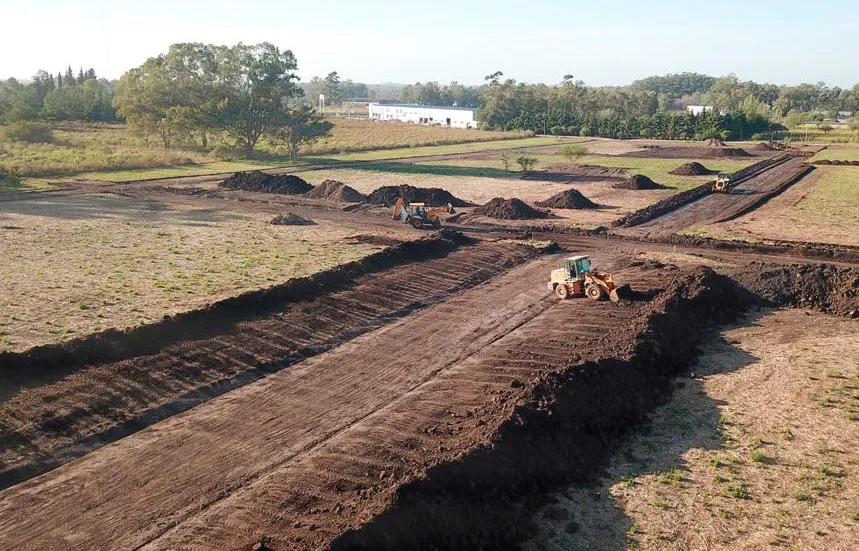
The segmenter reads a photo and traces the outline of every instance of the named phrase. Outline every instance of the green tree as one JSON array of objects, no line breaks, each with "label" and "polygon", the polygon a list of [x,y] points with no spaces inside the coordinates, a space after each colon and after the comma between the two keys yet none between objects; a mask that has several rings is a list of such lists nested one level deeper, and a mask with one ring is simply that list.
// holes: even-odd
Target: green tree
[{"label": "green tree", "polygon": [[295,161],[302,146],[307,145],[329,134],[334,125],[319,114],[309,105],[299,105],[290,109],[284,123],[273,132],[272,139],[286,145],[288,153],[292,161]]},{"label": "green tree", "polygon": [[818,125],[818,128],[826,135],[833,131],[833,127],[831,125],[827,124],[822,124],[824,125]]},{"label": "green tree", "polygon": [[240,43],[234,47],[216,47],[217,84],[216,125],[235,141],[235,146],[243,151],[246,157],[250,157],[261,137],[268,133],[274,133],[291,121],[287,101],[300,95],[300,90],[296,85],[297,77],[294,72],[297,68],[297,63],[292,52],[288,50],[282,51],[271,43],[245,45]]},{"label": "green tree", "polygon": [[525,156],[521,156],[516,159],[516,163],[519,164],[523,172],[532,172],[534,168],[537,163],[537,159],[534,157]]}]

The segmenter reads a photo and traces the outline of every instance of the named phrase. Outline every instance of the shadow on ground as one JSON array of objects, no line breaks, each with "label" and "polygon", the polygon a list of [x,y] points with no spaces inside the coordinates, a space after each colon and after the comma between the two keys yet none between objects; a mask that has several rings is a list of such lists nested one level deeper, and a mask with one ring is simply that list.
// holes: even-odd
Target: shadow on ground
[{"label": "shadow on ground", "polygon": [[[719,334],[704,344],[706,357],[689,371],[673,380],[671,398],[653,412],[648,422],[633,430],[624,438],[618,441],[613,457],[595,471],[596,479],[547,494],[546,499],[550,504],[539,511],[532,519],[535,537],[521,547],[526,550],[554,551],[561,550],[617,551],[631,547],[629,535],[647,536],[622,509],[612,495],[612,489],[620,484],[634,485],[638,476],[669,472],[671,477],[685,477],[689,469],[683,455],[691,449],[717,450],[723,447],[723,436],[719,406],[725,404],[706,396],[703,376],[734,372],[756,362],[760,359],[740,349]],[[719,333],[727,329],[755,325],[768,311],[749,313],[740,323],[722,327]]]}]

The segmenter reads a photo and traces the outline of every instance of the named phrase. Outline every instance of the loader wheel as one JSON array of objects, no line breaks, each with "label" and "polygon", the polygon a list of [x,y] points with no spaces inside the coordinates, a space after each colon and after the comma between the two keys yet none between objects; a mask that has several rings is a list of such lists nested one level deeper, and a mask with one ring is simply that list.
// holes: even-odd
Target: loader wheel
[{"label": "loader wheel", "polygon": [[413,218],[411,221],[412,226],[417,229],[422,229],[423,227],[423,221],[419,218]]},{"label": "loader wheel", "polygon": [[605,298],[605,292],[602,288],[597,285],[590,285],[586,287],[586,293],[588,297],[593,300],[601,300]]},{"label": "loader wheel", "polygon": [[554,291],[556,295],[559,299],[564,300],[569,297],[569,291],[565,285],[560,284],[555,287]]}]

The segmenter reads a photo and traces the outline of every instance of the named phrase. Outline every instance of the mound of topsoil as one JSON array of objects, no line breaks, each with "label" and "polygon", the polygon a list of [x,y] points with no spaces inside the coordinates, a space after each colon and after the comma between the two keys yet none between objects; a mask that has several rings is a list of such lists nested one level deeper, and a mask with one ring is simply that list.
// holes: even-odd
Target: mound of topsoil
[{"label": "mound of topsoil", "polygon": [[831,314],[859,318],[859,272],[856,268],[838,267],[825,263],[783,266],[752,262],[730,273],[732,278],[763,299],[777,306],[815,308]]},{"label": "mound of topsoil", "polygon": [[238,172],[223,181],[220,185],[232,189],[236,189],[250,191],[257,191],[273,193],[288,194],[292,195],[305,193],[311,190],[312,186],[302,179],[293,175],[273,175],[264,173],[258,170],[246,172]]},{"label": "mound of topsoil", "polygon": [[270,220],[270,224],[275,225],[313,225],[314,223],[295,214],[287,212],[276,216]]},{"label": "mound of topsoil", "polygon": [[366,200],[366,196],[362,194],[353,188],[342,182],[328,179],[323,181],[305,194],[308,197],[330,201],[354,203],[362,202]]},{"label": "mound of topsoil", "polygon": [[460,207],[471,206],[471,204],[454,196],[446,190],[439,188],[421,188],[408,185],[402,185],[398,186],[384,186],[373,191],[367,198],[370,203],[379,205],[390,206],[394,205],[399,197],[403,197],[406,202],[422,202],[429,206],[444,206],[449,203],[455,207]]},{"label": "mound of topsoil", "polygon": [[708,147],[724,147],[725,143],[720,139],[716,138],[711,138],[704,141],[704,145]]},{"label": "mound of topsoil", "polygon": [[537,206],[560,209],[591,209],[598,208],[597,204],[592,202],[577,190],[572,188],[558,193],[543,201],[535,203]]},{"label": "mound of topsoil", "polygon": [[708,169],[700,163],[696,162],[690,162],[682,165],[669,172],[669,174],[685,176],[694,176],[715,174],[718,171],[715,171]]},{"label": "mound of topsoil", "polygon": [[534,219],[546,218],[548,213],[531,207],[517,198],[508,199],[498,198],[493,198],[489,202],[473,211],[476,214],[487,216],[492,218],[509,220]]},{"label": "mound of topsoil", "polygon": [[665,186],[656,183],[646,176],[639,174],[635,174],[623,181],[613,184],[613,187],[618,189],[639,190],[646,190],[665,189]]}]

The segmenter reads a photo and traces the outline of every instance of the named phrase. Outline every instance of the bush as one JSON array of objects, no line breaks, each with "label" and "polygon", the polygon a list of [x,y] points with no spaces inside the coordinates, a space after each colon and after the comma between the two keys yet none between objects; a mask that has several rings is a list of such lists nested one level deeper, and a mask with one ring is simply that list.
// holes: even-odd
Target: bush
[{"label": "bush", "polygon": [[751,136],[750,140],[753,141],[765,141],[769,139],[764,135],[765,134],[760,133],[756,133]]},{"label": "bush", "polygon": [[590,127],[588,126],[583,126],[580,131],[580,135],[584,137],[588,137],[593,135],[593,133]]},{"label": "bush", "polygon": [[0,130],[3,138],[10,141],[14,141],[30,143],[49,143],[53,142],[53,134],[51,128],[48,124],[44,123],[25,121],[19,121],[11,124]]},{"label": "bush", "polygon": [[4,181],[14,183],[18,181],[18,171],[14,168],[8,168],[0,165],[0,181]]},{"label": "bush", "polygon": [[224,144],[217,144],[211,151],[211,155],[223,161],[232,161],[242,156],[241,152],[237,149]]},{"label": "bush", "polygon": [[537,162],[537,158],[525,156],[521,156],[516,159],[516,163],[520,165],[523,172],[532,172]]},{"label": "bush", "polygon": [[553,135],[561,135],[565,132],[564,131],[563,127],[559,126],[555,125],[557,126],[552,126],[550,129],[550,133]]},{"label": "bush", "polygon": [[588,149],[586,147],[579,145],[564,145],[559,149],[560,154],[568,159],[570,163],[577,162],[580,158],[588,153]]}]

